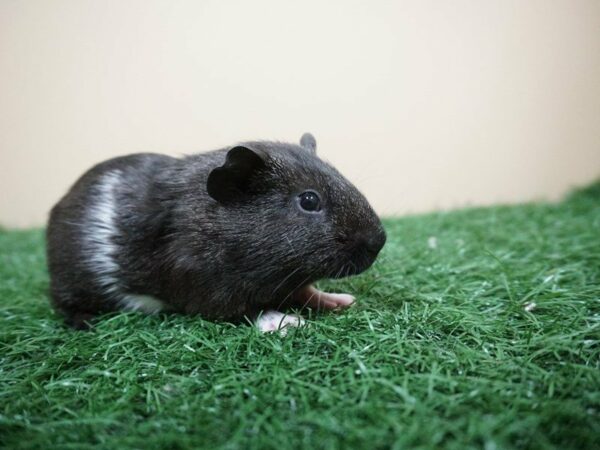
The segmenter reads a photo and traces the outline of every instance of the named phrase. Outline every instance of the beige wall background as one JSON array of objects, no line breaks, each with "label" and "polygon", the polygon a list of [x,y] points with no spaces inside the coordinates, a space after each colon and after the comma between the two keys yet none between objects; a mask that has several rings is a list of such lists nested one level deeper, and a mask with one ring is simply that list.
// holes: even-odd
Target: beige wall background
[{"label": "beige wall background", "polygon": [[460,1],[166,1],[0,0],[0,223],[8,227],[41,225],[50,208],[82,172],[96,162],[116,155],[144,151],[178,154],[209,150],[251,138],[297,140],[305,130],[316,135],[321,155],[336,165],[365,192],[380,213],[392,215],[471,205],[558,198],[572,186],[585,184],[600,176],[600,0]]}]

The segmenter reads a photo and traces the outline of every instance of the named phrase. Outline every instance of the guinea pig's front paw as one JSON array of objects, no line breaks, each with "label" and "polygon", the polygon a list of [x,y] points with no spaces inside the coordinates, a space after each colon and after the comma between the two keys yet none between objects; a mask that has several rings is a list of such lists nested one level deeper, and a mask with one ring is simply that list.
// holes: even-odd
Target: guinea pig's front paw
[{"label": "guinea pig's front paw", "polygon": [[256,321],[257,326],[261,332],[270,332],[279,331],[281,335],[286,335],[288,327],[299,327],[304,325],[305,323],[304,319],[296,315],[290,314],[285,314],[281,312],[273,310],[269,310],[264,312]]},{"label": "guinea pig's front paw", "polygon": [[294,294],[294,299],[300,307],[310,307],[316,309],[325,309],[330,310],[349,307],[354,303],[355,299],[352,295],[348,294],[334,293],[327,293],[321,291],[310,285]]}]

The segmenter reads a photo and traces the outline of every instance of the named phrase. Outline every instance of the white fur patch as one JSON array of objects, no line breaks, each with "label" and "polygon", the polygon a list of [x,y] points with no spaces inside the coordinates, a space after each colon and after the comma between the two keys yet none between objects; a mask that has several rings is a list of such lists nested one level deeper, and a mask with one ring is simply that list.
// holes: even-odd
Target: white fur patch
[{"label": "white fur patch", "polygon": [[301,317],[291,314],[285,314],[281,312],[273,310],[269,310],[264,312],[256,321],[257,326],[261,332],[270,332],[279,331],[281,335],[286,335],[288,327],[299,327],[305,325],[305,321]]},{"label": "white fur patch", "polygon": [[122,177],[122,171],[116,170],[106,173],[95,187],[96,191],[92,203],[88,206],[86,220],[83,231],[85,258],[92,272],[96,274],[96,281],[103,290],[120,302],[124,309],[152,314],[165,309],[165,303],[151,296],[122,293],[119,277],[120,268],[115,259],[115,254],[120,250],[114,241],[118,233],[117,224],[116,198],[115,191]]},{"label": "white fur patch", "polygon": [[125,309],[133,311],[139,311],[148,314],[155,314],[166,308],[165,305],[161,300],[156,299],[155,297],[143,295],[133,295],[129,294],[124,296],[123,300],[121,302]]},{"label": "white fur patch", "polygon": [[116,228],[115,189],[119,182],[121,175],[120,171],[106,173],[96,187],[97,191],[94,197],[94,203],[89,205],[87,212],[87,219],[83,229],[85,251],[87,261],[93,273],[97,274],[97,281],[104,290],[111,294],[117,294],[119,289],[117,276],[119,268],[114,258],[116,247],[114,243],[114,238],[117,232]]}]

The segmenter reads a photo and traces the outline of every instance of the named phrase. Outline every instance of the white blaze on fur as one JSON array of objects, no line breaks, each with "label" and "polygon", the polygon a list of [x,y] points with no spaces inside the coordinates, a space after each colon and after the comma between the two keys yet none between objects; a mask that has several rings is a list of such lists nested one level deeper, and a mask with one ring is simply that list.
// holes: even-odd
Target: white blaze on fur
[{"label": "white blaze on fur", "polygon": [[165,308],[165,304],[161,301],[152,296],[140,295],[133,295],[129,294],[124,296],[123,300],[121,302],[124,306],[124,308],[133,311],[139,311],[148,314],[154,314],[159,312]]},{"label": "white blaze on fur", "polygon": [[117,276],[119,267],[114,258],[116,247],[114,243],[114,238],[117,232],[116,227],[116,212],[115,189],[120,180],[121,171],[114,171],[106,174],[96,186],[96,194],[93,198],[94,203],[89,205],[87,220],[84,226],[84,242],[87,261],[93,273],[97,274],[97,281],[106,292],[113,294],[118,294],[118,281]]},{"label": "white blaze on fur", "polygon": [[97,185],[93,203],[88,206],[86,221],[84,225],[84,251],[87,262],[92,272],[96,274],[96,281],[104,291],[120,302],[125,309],[143,312],[148,314],[157,313],[166,306],[163,302],[151,296],[122,293],[118,277],[120,268],[115,259],[115,254],[120,250],[114,241],[118,233],[117,224],[117,208],[115,191],[120,181],[122,174],[118,169],[114,171],[106,173]]},{"label": "white blaze on fur", "polygon": [[270,332],[279,331],[281,335],[286,335],[288,327],[297,327],[302,326],[306,323],[301,317],[291,314],[285,314],[281,312],[273,310],[269,310],[264,312],[256,321],[257,326],[261,332]]}]

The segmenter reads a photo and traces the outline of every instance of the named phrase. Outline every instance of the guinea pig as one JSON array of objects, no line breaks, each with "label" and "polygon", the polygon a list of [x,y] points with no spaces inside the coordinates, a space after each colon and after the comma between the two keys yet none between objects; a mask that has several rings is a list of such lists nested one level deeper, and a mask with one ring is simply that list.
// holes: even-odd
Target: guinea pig
[{"label": "guinea pig", "polygon": [[194,314],[208,320],[238,322],[254,319],[263,332],[302,324],[300,317],[282,312],[291,307],[329,309],[348,307],[355,299],[351,295],[326,293],[317,290],[312,283],[325,278],[339,278],[360,273],[371,266],[386,241],[386,234],[380,220],[364,196],[334,168],[316,155],[316,140],[307,132],[300,140],[300,145],[268,141],[246,142],[229,148],[177,158],[158,154],[143,153],[114,158],[96,165],[84,174],[52,209],[47,228],[47,255],[52,303],[73,328],[86,329],[94,317],[107,312],[122,310],[139,311],[150,314],[165,311]]}]

